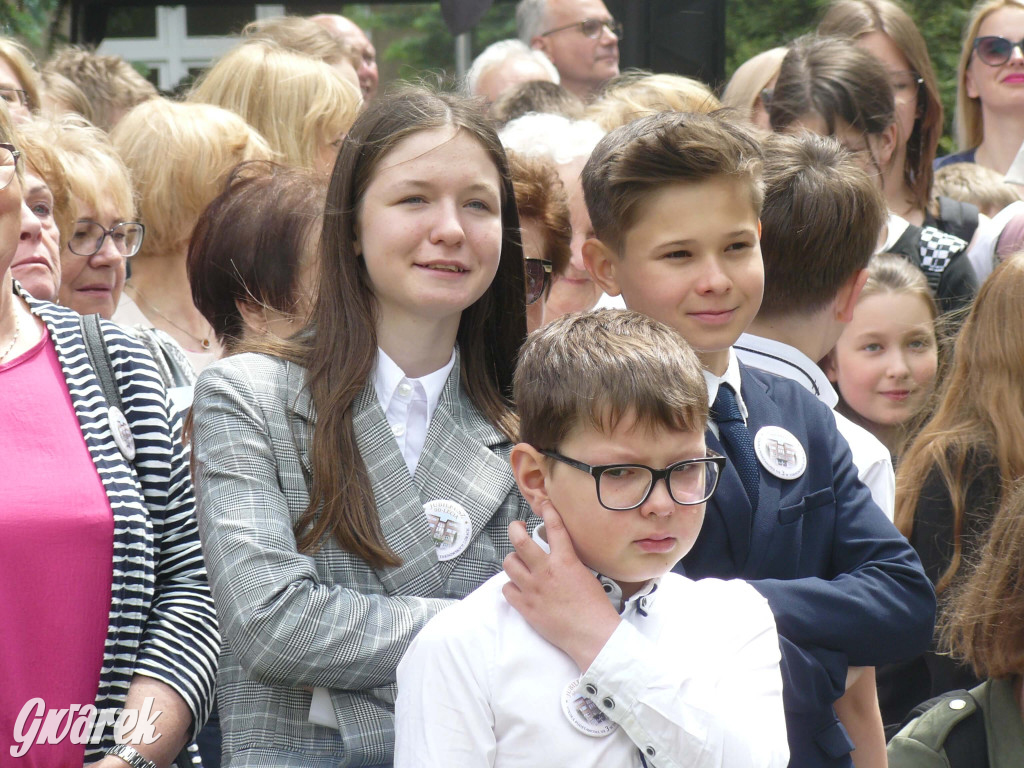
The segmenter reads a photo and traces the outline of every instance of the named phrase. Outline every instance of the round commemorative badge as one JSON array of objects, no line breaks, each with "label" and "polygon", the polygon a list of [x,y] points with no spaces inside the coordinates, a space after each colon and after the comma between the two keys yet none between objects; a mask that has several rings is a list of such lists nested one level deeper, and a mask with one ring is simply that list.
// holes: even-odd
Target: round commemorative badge
[{"label": "round commemorative badge", "polygon": [[787,430],[777,426],[764,426],[756,434],[754,440],[755,450],[759,461],[768,472],[783,480],[792,480],[801,476],[807,468],[807,458],[805,450],[797,438]]},{"label": "round commemorative badge", "polygon": [[472,524],[468,513],[462,505],[455,501],[442,499],[427,502],[424,506],[424,510],[439,562],[451,560],[465,551],[469,544],[472,533]]},{"label": "round commemorative badge", "polygon": [[108,409],[108,424],[117,447],[127,461],[134,461],[136,450],[132,432],[125,416],[117,407],[111,405]]},{"label": "round commemorative badge", "polygon": [[599,738],[607,736],[614,732],[619,726],[616,722],[608,718],[590,698],[577,690],[579,686],[579,680],[573,680],[564,688],[562,696],[562,709],[565,716],[575,729],[588,736]]}]

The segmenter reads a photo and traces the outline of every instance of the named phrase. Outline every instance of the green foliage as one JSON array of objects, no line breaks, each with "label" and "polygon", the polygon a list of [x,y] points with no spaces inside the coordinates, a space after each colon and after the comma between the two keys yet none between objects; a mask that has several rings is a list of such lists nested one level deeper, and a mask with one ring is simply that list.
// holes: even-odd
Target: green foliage
[{"label": "green foliage", "polygon": [[[437,74],[441,78],[452,78],[455,72],[455,40],[444,23],[438,3],[411,3],[395,5],[380,5],[365,13],[353,13],[351,18],[366,29],[398,31],[398,35],[379,55],[383,60],[399,64],[399,76],[403,79],[418,79],[428,72]],[[472,33],[472,55],[474,56],[490,43],[515,36],[514,3],[497,3],[488,10]]]},{"label": "green foliage", "polygon": [[[759,52],[781,45],[804,33],[812,33],[829,0],[726,0],[726,30],[727,74],[731,74],[740,64]],[[936,74],[945,111],[945,137],[940,145],[940,155],[952,151],[951,127],[956,94],[956,71],[960,50],[960,38],[972,4],[972,0],[902,0],[904,6],[917,24],[927,44]]]},{"label": "green foliage", "polygon": [[48,46],[53,16],[62,4],[59,0],[1,0],[0,5],[0,34],[18,39],[36,51],[44,51]]}]

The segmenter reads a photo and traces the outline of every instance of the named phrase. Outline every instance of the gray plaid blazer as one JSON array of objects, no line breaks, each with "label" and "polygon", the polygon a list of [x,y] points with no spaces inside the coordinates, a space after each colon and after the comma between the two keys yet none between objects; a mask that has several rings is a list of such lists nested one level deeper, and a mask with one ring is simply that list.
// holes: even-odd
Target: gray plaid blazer
[{"label": "gray plaid blazer", "polygon": [[[311,474],[310,451],[316,418],[303,367],[269,356],[244,354],[221,361],[202,372],[195,389],[193,452],[199,526],[224,643],[220,662],[218,694],[226,766],[353,766],[382,764],[392,759],[396,667],[415,634],[453,599],[462,598],[501,569],[502,558],[512,549],[506,530],[510,521],[528,518],[530,510],[517,491],[508,461],[510,442],[473,407],[460,384],[460,367],[457,360],[431,421],[419,465],[411,477],[370,384],[356,400],[354,421],[358,444],[369,472],[385,539],[403,561],[398,568],[376,569],[327,540],[315,555],[298,554],[292,527],[308,504],[307,479]],[[474,536],[468,548],[454,560],[438,562],[422,508],[431,499],[453,499],[465,507],[472,519]],[[330,688],[339,730],[308,723],[311,687]]]}]

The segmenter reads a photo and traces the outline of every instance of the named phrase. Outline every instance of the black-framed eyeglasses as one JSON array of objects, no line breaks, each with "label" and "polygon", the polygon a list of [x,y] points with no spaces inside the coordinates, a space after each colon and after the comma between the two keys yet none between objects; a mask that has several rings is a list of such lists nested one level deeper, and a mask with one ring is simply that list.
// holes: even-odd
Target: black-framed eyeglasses
[{"label": "black-framed eyeglasses", "polygon": [[117,250],[123,257],[129,258],[138,252],[144,239],[145,226],[138,222],[119,222],[108,230],[98,223],[89,219],[79,219],[75,224],[68,245],[71,252],[80,256],[89,257],[99,252],[105,239],[109,237]]},{"label": "black-framed eyeglasses", "polygon": [[0,87],[0,99],[11,105],[17,105],[28,108],[29,104],[29,97],[27,91],[21,89],[17,89],[6,87]]},{"label": "black-framed eyeglasses", "polygon": [[566,30],[576,28],[586,37],[592,39],[598,39],[603,33],[605,28],[620,39],[623,35],[623,25],[614,19],[605,19],[607,20],[587,18],[582,21],[555,28],[542,33],[540,36],[545,37]]},{"label": "black-framed eyeglasses", "polygon": [[1012,56],[1014,48],[1019,48],[1024,55],[1024,40],[1012,41],[1001,36],[982,36],[975,38],[973,44],[973,49],[984,64],[991,66],[999,66],[1005,64]]},{"label": "black-framed eyeglasses", "polygon": [[11,182],[16,174],[18,163],[22,153],[13,145],[8,143],[0,143],[0,190],[5,189]]},{"label": "black-framed eyeglasses", "polygon": [[542,454],[593,476],[595,480],[598,502],[607,509],[617,511],[634,509],[644,504],[650,496],[656,483],[663,478],[666,482],[669,494],[675,503],[688,506],[702,504],[711,498],[716,487],[720,474],[726,463],[726,458],[709,451],[706,457],[682,460],[674,463],[663,469],[657,469],[641,464],[615,464],[592,466],[565,456],[554,451],[538,449]]},{"label": "black-framed eyeglasses", "polygon": [[526,278],[526,304],[530,305],[539,300],[547,291],[551,281],[553,266],[551,260],[532,258],[525,258],[524,262]]}]

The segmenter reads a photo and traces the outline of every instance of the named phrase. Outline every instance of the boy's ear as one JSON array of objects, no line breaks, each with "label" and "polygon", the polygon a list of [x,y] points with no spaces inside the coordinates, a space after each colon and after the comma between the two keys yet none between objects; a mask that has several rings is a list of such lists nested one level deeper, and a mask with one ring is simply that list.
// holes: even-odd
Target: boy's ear
[{"label": "boy's ear", "polygon": [[617,296],[621,293],[616,277],[616,270],[618,258],[602,241],[596,238],[589,238],[582,244],[582,254],[584,263],[588,272],[596,284],[609,296]]},{"label": "boy's ear", "polygon": [[548,499],[547,484],[548,471],[544,456],[537,451],[533,446],[526,443],[517,443],[511,450],[510,461],[514,477],[524,498],[536,514],[542,502]]},{"label": "boy's ear", "polygon": [[837,294],[835,303],[836,319],[843,324],[847,324],[852,321],[854,310],[859,297],[868,277],[868,269],[862,269],[857,271],[844,282]]}]

